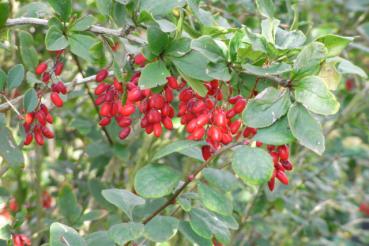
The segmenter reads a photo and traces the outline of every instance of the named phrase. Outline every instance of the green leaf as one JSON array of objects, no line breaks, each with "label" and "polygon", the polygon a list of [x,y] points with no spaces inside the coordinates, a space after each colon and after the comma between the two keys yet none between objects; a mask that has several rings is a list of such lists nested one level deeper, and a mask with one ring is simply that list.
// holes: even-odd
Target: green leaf
[{"label": "green leaf", "polygon": [[231,173],[227,171],[217,169],[213,168],[205,168],[202,172],[203,175],[206,180],[209,184],[209,185],[217,187],[227,192],[232,191],[238,188],[239,184],[237,178]]},{"label": "green leaf", "polygon": [[85,240],[86,240],[88,246],[115,246],[115,243],[108,237],[108,233],[105,231],[96,231],[98,232],[91,233],[85,236]]},{"label": "green leaf", "polygon": [[305,46],[297,56],[295,61],[294,64],[294,68],[297,73],[302,74],[312,74],[319,70],[320,64],[326,57],[328,52],[326,47],[322,43],[318,42],[314,42],[310,44]]},{"label": "green leaf", "polygon": [[159,26],[161,30],[161,31],[170,33],[171,32],[175,31],[176,29],[176,25],[169,21],[165,19],[155,19],[155,21]]},{"label": "green leaf", "polygon": [[0,229],[0,240],[4,240],[7,241],[11,239],[11,228],[9,224],[7,224],[3,225]]},{"label": "green leaf", "polygon": [[318,41],[324,44],[328,50],[328,52],[327,56],[329,57],[338,56],[352,41],[353,43],[354,38],[350,37],[345,37],[332,34],[328,34],[318,38],[317,41]]},{"label": "green leaf", "polygon": [[274,167],[273,161],[270,155],[264,150],[260,148],[252,148],[247,146],[243,146],[236,149],[234,153],[232,163],[232,167],[235,172],[241,179],[245,184],[252,185],[260,185],[265,183],[269,181],[272,176],[273,171]]},{"label": "green leaf", "polygon": [[283,117],[277,121],[272,125],[266,128],[262,128],[258,129],[257,133],[253,138],[253,140],[263,142],[261,143],[279,146],[280,145],[287,144],[293,142],[294,139],[292,134],[289,128],[287,117]]},{"label": "green leaf", "polygon": [[145,200],[138,196],[137,196],[130,192],[126,190],[120,189],[107,189],[102,191],[102,194],[105,199],[119,208],[132,220],[132,212],[135,207],[140,205],[144,205],[145,204]]},{"label": "green leaf", "polygon": [[71,0],[48,0],[49,3],[55,11],[61,18],[64,22],[67,22],[71,14],[72,10],[72,4]]},{"label": "green leaf", "polygon": [[38,102],[38,98],[35,89],[31,88],[25,93],[25,95],[23,101],[23,105],[27,112],[31,112],[35,110],[37,106]]},{"label": "green leaf", "polygon": [[164,16],[170,13],[174,8],[179,7],[181,7],[187,2],[183,0],[154,0],[156,1],[148,0],[142,0],[140,3],[141,11],[145,10],[154,16]]},{"label": "green leaf", "polygon": [[276,63],[267,67],[263,67],[255,66],[250,64],[246,64],[242,65],[242,67],[246,73],[251,74],[258,76],[275,75],[279,75],[284,73],[289,72],[293,69],[292,68],[289,64],[283,63]]},{"label": "green leaf", "polygon": [[185,197],[181,196],[180,196],[176,201],[181,207],[184,211],[189,212],[191,209],[192,208],[191,201]]},{"label": "green leaf", "polygon": [[275,8],[274,4],[272,0],[256,0],[256,3],[258,10],[262,16],[270,18],[273,18],[275,10]]},{"label": "green leaf", "polygon": [[1,92],[4,88],[5,83],[7,79],[7,75],[0,67],[0,90]]},{"label": "green leaf", "polygon": [[200,236],[195,232],[193,230],[191,227],[190,223],[186,221],[181,221],[179,225],[179,229],[180,233],[184,235],[185,238],[191,242],[196,245],[207,246],[212,246],[213,244],[211,241],[211,240],[204,238]]},{"label": "green leaf", "polygon": [[143,235],[144,231],[144,225],[140,223],[130,222],[128,223],[122,223],[114,225],[113,226],[109,228],[108,234],[111,239],[113,239],[114,242],[119,245],[123,245],[128,242],[139,238]]},{"label": "green leaf", "polygon": [[209,187],[209,186],[202,183],[198,183],[198,189],[200,196],[202,202],[206,208],[217,213],[225,215],[228,215],[232,213],[233,207],[232,203],[223,192],[214,188]]},{"label": "green leaf", "polygon": [[13,137],[10,132],[8,128],[4,127],[0,127],[0,139],[3,141],[0,141],[0,156],[7,162],[9,166],[14,167],[19,167],[23,165],[24,161],[23,153],[22,152],[16,144]]},{"label": "green leaf", "polygon": [[204,144],[204,142],[198,141],[183,140],[179,140],[165,146],[161,148],[155,153],[153,158],[151,159],[153,160],[157,160],[162,158],[173,153],[182,151],[186,149],[195,147]]},{"label": "green leaf", "polygon": [[215,63],[209,63],[209,64],[207,68],[207,74],[214,79],[220,80],[223,81],[229,81],[231,78],[231,76],[229,72],[229,68],[228,68],[226,63],[224,62],[219,62]]},{"label": "green leaf", "polygon": [[109,16],[111,11],[113,1],[111,0],[96,0],[97,9],[98,9],[100,13],[106,16]]},{"label": "green leaf", "polygon": [[94,24],[96,20],[95,17],[91,16],[92,15],[88,15],[80,18],[71,26],[70,31],[83,31],[87,30]]},{"label": "green leaf", "polygon": [[281,117],[286,114],[291,103],[290,98],[288,91],[279,91],[273,87],[268,87],[260,93],[253,99],[249,100],[246,108],[242,116],[243,120],[247,126],[258,128],[266,127],[271,125]]},{"label": "green leaf", "polygon": [[203,36],[199,38],[192,40],[191,44],[191,48],[197,51],[203,55],[211,62],[215,63],[219,61],[221,61],[225,59],[222,49],[219,47],[212,37],[208,36]]},{"label": "green leaf", "polygon": [[206,87],[202,81],[190,78],[191,77],[188,77],[182,73],[180,72],[181,77],[185,80],[190,87],[198,94],[203,97],[205,97],[206,96],[208,91]]},{"label": "green leaf", "polygon": [[172,61],[176,67],[181,73],[187,77],[203,81],[211,81],[212,79],[207,73],[207,66],[209,62],[206,57],[197,51],[192,50],[192,51],[181,57],[177,57],[172,59]]},{"label": "green leaf", "polygon": [[329,115],[337,113],[340,105],[333,94],[329,91],[322,79],[316,76],[311,76],[303,78],[294,85],[295,93],[295,100],[303,104],[306,108],[315,113],[325,115]]},{"label": "green leaf", "polygon": [[336,68],[336,63],[334,62],[327,62],[322,65],[322,66],[319,73],[319,77],[322,79],[329,90],[336,90],[341,80],[341,75]]},{"label": "green leaf", "polygon": [[343,74],[352,74],[357,75],[363,78],[368,78],[368,77],[365,71],[359,67],[355,65],[351,62],[347,60],[340,58],[338,68],[337,68],[340,73]]},{"label": "green leaf", "polygon": [[163,61],[159,60],[157,61],[149,64],[145,66],[141,72],[141,75],[138,83],[141,89],[147,89],[156,87],[167,83],[167,79],[170,75],[170,73],[166,67],[165,63]]},{"label": "green leaf", "polygon": [[230,41],[229,46],[229,57],[231,61],[236,62],[237,60],[238,51],[242,44],[242,40],[245,35],[245,33],[241,31],[236,31],[238,32],[235,32]]},{"label": "green leaf", "polygon": [[156,55],[160,55],[169,44],[170,40],[169,36],[168,34],[163,32],[158,26],[154,25],[153,25],[148,28],[147,33],[148,44],[150,49],[152,53]]},{"label": "green leaf", "polygon": [[8,71],[8,90],[16,88],[21,85],[25,75],[25,70],[23,65],[21,64],[17,64]]},{"label": "green leaf", "polygon": [[152,241],[157,242],[164,242],[170,240],[177,232],[179,222],[176,218],[168,216],[157,216],[145,225],[145,234],[144,232],[145,237]]},{"label": "green leaf", "polygon": [[59,28],[55,26],[51,26],[48,31],[45,38],[45,44],[47,49],[51,51],[61,50],[66,48],[67,47],[69,46],[68,41]]},{"label": "green leaf", "polygon": [[165,55],[167,56],[176,57],[180,57],[185,55],[189,52],[191,51],[191,39],[185,37],[181,37],[181,38],[173,40],[165,51]]},{"label": "green leaf", "polygon": [[273,49],[274,49],[275,40],[276,32],[280,23],[281,22],[277,19],[272,19],[268,18],[261,21],[261,37],[265,39],[268,43],[267,45],[272,45]]},{"label": "green leaf", "polygon": [[90,49],[94,44],[98,42],[97,39],[88,35],[83,34],[73,33],[69,38],[69,43],[71,48],[71,52],[76,55],[90,62],[92,61],[91,55],[90,53]]},{"label": "green leaf", "polygon": [[138,194],[146,198],[157,198],[165,196],[171,193],[175,189],[179,182],[181,178],[180,174],[172,168],[163,165],[151,164],[140,169],[137,173],[134,180],[134,185],[136,190]]},{"label": "green leaf", "polygon": [[78,203],[75,195],[72,188],[69,184],[64,184],[61,188],[58,194],[58,200],[57,202],[60,212],[66,219],[70,224],[72,224],[78,221],[81,215],[82,211],[82,210]]},{"label": "green leaf", "polygon": [[215,235],[216,239],[222,243],[229,245],[231,237],[230,231],[225,223],[218,217],[214,214],[204,209],[198,208],[193,208],[190,213],[190,223],[192,228],[196,233],[205,238],[210,239],[212,238],[212,235]]},{"label": "green leaf", "polygon": [[301,47],[305,43],[306,39],[306,37],[303,32],[299,30],[287,31],[278,27],[276,30],[275,37],[275,44],[276,48],[283,50],[289,49],[293,49]]},{"label": "green leaf", "polygon": [[5,25],[10,13],[9,3],[5,2],[6,3],[2,2],[0,4],[0,28],[1,28]]},{"label": "green leaf", "polygon": [[50,246],[64,246],[68,245],[79,246],[87,246],[86,242],[74,229],[70,227],[57,222],[55,222],[51,224],[50,229],[50,243],[49,241]]},{"label": "green leaf", "polygon": [[288,115],[288,119],[290,128],[293,135],[298,140],[300,144],[310,149],[320,155],[324,152],[325,148],[325,141],[323,133],[320,125],[318,121],[312,117],[312,116],[304,106],[300,104],[296,103],[289,109]]},{"label": "green leaf", "polygon": [[34,70],[38,64],[38,60],[37,56],[38,56],[36,49],[34,48],[34,44],[32,35],[27,32],[21,31],[18,32],[18,33],[20,44],[20,53],[22,60],[23,64],[25,65],[28,70],[34,71]]}]

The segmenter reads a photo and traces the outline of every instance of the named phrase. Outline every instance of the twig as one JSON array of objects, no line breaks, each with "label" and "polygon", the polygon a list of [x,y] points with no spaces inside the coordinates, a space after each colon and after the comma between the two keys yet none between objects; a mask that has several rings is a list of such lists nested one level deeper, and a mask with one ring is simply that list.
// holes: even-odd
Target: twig
[{"label": "twig", "polygon": [[159,214],[166,208],[170,205],[173,204],[176,199],[189,184],[196,179],[196,176],[213,160],[218,156],[227,150],[239,145],[243,144],[241,143],[233,143],[235,144],[228,145],[224,147],[217,152],[210,158],[204,162],[191,174],[192,178],[191,179],[187,179],[182,185],[168,200],[168,201],[156,210],[150,215],[145,219],[144,219],[142,223],[146,224]]}]

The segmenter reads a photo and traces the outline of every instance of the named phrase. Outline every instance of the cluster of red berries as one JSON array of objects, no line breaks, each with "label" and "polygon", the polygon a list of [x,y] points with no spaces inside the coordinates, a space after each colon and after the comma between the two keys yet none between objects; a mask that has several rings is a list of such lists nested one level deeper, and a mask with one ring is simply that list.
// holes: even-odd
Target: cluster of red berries
[{"label": "cluster of red berries", "polygon": [[53,118],[48,109],[43,103],[33,112],[27,113],[24,118],[23,128],[25,129],[26,137],[24,141],[24,145],[30,145],[34,138],[37,144],[42,145],[44,144],[44,137],[49,138],[49,139],[54,138],[54,133],[46,126],[53,123]]},{"label": "cluster of red berries", "polygon": [[28,236],[27,236],[23,234],[13,234],[12,237],[13,245],[16,246],[31,246],[31,241]]},{"label": "cluster of red berries", "polygon": [[205,84],[208,90],[207,95],[203,97],[194,92],[191,88],[187,88],[181,91],[179,95],[180,102],[178,116],[181,117],[181,124],[186,125],[186,131],[190,134],[187,139],[196,141],[201,140],[205,137],[210,146],[202,147],[204,159],[208,159],[214,151],[219,149],[222,145],[226,145],[232,142],[234,137],[237,136],[243,122],[239,119],[231,120],[242,112],[246,106],[247,102],[243,97],[239,95],[228,99],[230,107],[227,110],[226,105],[216,105],[223,100],[223,95],[219,85],[219,81],[214,80]]},{"label": "cluster of red berries", "polygon": [[271,179],[269,180],[268,185],[270,191],[273,191],[275,186],[275,179],[277,178],[282,184],[287,185],[288,185],[289,181],[287,176],[285,173],[286,171],[290,171],[294,168],[292,164],[289,160],[289,150],[288,146],[284,145],[280,146],[277,147],[272,145],[268,145],[267,148],[273,160],[274,165],[274,169],[273,174]]},{"label": "cluster of red berries", "polygon": [[[48,64],[47,62],[43,62],[38,65],[35,70],[36,74],[41,76],[42,81],[46,84],[47,86],[50,81],[53,77],[51,76],[54,75],[56,79],[62,72],[64,67],[64,63],[62,62],[60,57],[64,50],[61,50],[56,52],[56,58],[51,69],[48,69]],[[52,82],[51,87],[51,91],[50,98],[54,105],[58,107],[62,107],[63,105],[63,101],[60,97],[60,93],[64,95],[67,94],[67,89],[62,81],[58,81],[60,82]]]}]

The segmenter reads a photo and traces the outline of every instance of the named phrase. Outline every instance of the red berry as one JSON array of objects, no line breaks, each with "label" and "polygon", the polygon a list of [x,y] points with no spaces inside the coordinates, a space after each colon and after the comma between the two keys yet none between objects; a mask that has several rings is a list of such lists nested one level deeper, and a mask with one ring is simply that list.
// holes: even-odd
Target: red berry
[{"label": "red berry", "polygon": [[67,89],[65,85],[64,85],[62,81],[59,81],[56,85],[58,89],[59,92],[65,95],[66,93],[67,95]]},{"label": "red berry", "polygon": [[221,140],[223,144],[227,145],[228,144],[232,142],[232,140],[233,140],[231,135],[227,133],[224,133],[222,136],[222,140]]},{"label": "red berry", "polygon": [[153,123],[159,123],[161,120],[161,115],[159,111],[155,109],[151,109],[148,113],[147,116],[149,123],[155,124]]},{"label": "red berry", "polygon": [[251,138],[257,133],[257,129],[255,128],[248,127],[244,130],[243,135],[245,138]]},{"label": "red berry", "polygon": [[167,102],[172,102],[174,98],[173,92],[171,88],[167,87],[167,89],[166,87],[164,91],[165,93],[165,97]]},{"label": "red berry", "polygon": [[231,109],[227,111],[226,116],[226,117],[230,119],[234,117],[236,114],[235,110],[233,109]]},{"label": "red berry", "polygon": [[38,76],[39,75],[45,72],[48,66],[46,63],[41,63],[36,67],[35,72]]},{"label": "red berry", "polygon": [[279,156],[281,160],[288,160],[289,156],[289,152],[288,147],[284,145],[285,146],[279,146],[277,150],[278,150]]},{"label": "red berry", "polygon": [[203,145],[201,149],[203,158],[205,159],[203,160],[208,160],[212,155],[211,147],[209,145]]},{"label": "red berry", "polygon": [[237,95],[237,96],[232,97],[228,99],[228,102],[232,104],[234,104],[240,99],[242,99],[242,96],[241,95]]},{"label": "red berry", "polygon": [[171,130],[173,129],[173,125],[172,120],[168,117],[164,117],[164,119],[162,121],[163,124],[166,129]]},{"label": "red berry", "polygon": [[199,127],[195,128],[192,134],[191,133],[193,140],[201,140],[205,134],[205,129],[202,127]]},{"label": "red berry", "polygon": [[31,143],[33,139],[33,135],[30,133],[29,132],[26,136],[25,140],[24,141],[24,145],[28,145],[31,144]]},{"label": "red berry", "polygon": [[127,100],[131,102],[135,102],[140,100],[142,95],[142,91],[138,88],[136,88],[132,89],[132,90],[128,92]]},{"label": "red berry", "polygon": [[256,147],[260,147],[264,144],[262,142],[258,141],[256,141]]},{"label": "red berry", "polygon": [[186,127],[186,131],[190,133],[194,132],[194,131],[197,127],[197,120],[195,119],[193,119],[189,122],[188,123]]},{"label": "red berry", "polygon": [[95,95],[100,95],[106,91],[109,87],[106,83],[100,83],[95,89]]},{"label": "red berry", "polygon": [[103,81],[108,75],[108,71],[107,69],[103,69],[99,71],[96,76],[96,81],[99,82]]},{"label": "red berry", "polygon": [[240,127],[242,123],[243,122],[239,119],[231,123],[230,128],[230,130],[232,134],[236,134],[240,128]]},{"label": "red berry", "polygon": [[47,84],[49,82],[50,78],[51,78],[50,73],[47,72],[43,73],[42,80],[42,81]]},{"label": "red berry", "polygon": [[202,126],[206,125],[209,121],[209,115],[207,114],[202,114],[196,118],[196,123],[198,126]]},{"label": "red berry", "polygon": [[128,116],[132,115],[135,111],[135,106],[132,104],[127,104],[125,105],[120,109],[120,113],[124,116]]},{"label": "red berry", "polygon": [[277,179],[282,183],[286,185],[288,185],[289,181],[288,182],[288,177],[286,175],[283,171],[278,170],[276,174]]},{"label": "red berry", "polygon": [[170,88],[171,87],[173,89],[178,89],[179,86],[178,83],[177,79],[173,76],[169,76],[171,77],[167,77],[167,81]]},{"label": "red berry", "polygon": [[269,180],[268,184],[269,190],[272,191],[274,190],[275,186],[275,178],[273,177]]},{"label": "red berry", "polygon": [[127,127],[126,127],[122,128],[122,129],[119,134],[119,138],[122,140],[123,140],[128,137],[129,133],[130,135],[131,128]]},{"label": "red berry", "polygon": [[41,133],[42,132],[36,131],[35,134],[35,140],[38,145],[44,145],[44,139]]},{"label": "red berry", "polygon": [[274,152],[270,152],[270,154],[273,160],[273,163],[276,165],[279,161],[279,157],[278,153]]},{"label": "red berry", "polygon": [[281,163],[285,170],[290,171],[293,169],[293,166],[291,162],[287,160],[281,160]]},{"label": "red berry", "polygon": [[63,106],[63,102],[58,93],[56,92],[52,92],[50,96],[51,100],[56,107],[61,107]]},{"label": "red berry", "polygon": [[244,109],[245,108],[247,103],[245,99],[239,99],[235,104],[233,108],[236,113],[237,114],[241,113]]},{"label": "red berry", "polygon": [[27,113],[25,116],[25,124],[29,125],[32,124],[32,123],[34,119],[34,114],[32,113]]},{"label": "red berry", "polygon": [[207,108],[206,105],[206,103],[204,101],[200,100],[198,101],[196,101],[192,108],[192,112],[196,114],[200,113]]},{"label": "red berry", "polygon": [[160,137],[162,133],[162,127],[160,123],[155,123],[153,127],[154,127],[154,134],[156,137]]},{"label": "red berry", "polygon": [[124,128],[122,127],[127,127],[131,125],[132,121],[130,118],[126,117],[121,117],[118,121],[117,119],[117,123],[120,127]]},{"label": "red berry", "polygon": [[222,140],[222,133],[218,127],[213,126],[211,127],[210,128],[208,132],[209,137],[215,142],[218,142]]},{"label": "red berry", "polygon": [[59,76],[62,72],[64,67],[64,63],[60,62],[57,62],[55,68],[54,72],[56,76]]},{"label": "red berry", "polygon": [[104,103],[101,107],[99,112],[101,116],[109,117],[111,116],[111,112],[112,104],[110,103]]},{"label": "red berry", "polygon": [[227,120],[224,112],[222,111],[216,111],[214,114],[214,120],[216,125],[222,127],[226,126],[227,124]]},{"label": "red berry", "polygon": [[117,91],[122,92],[123,92],[123,87],[121,83],[115,78],[114,77],[113,84],[114,87]]},{"label": "red berry", "polygon": [[100,120],[99,125],[103,127],[109,125],[111,120],[111,118],[107,117],[105,117]]},{"label": "red berry", "polygon": [[45,115],[43,111],[38,111],[35,115],[35,116],[40,124],[44,126],[45,126],[47,122],[46,119]]},{"label": "red berry", "polygon": [[41,128],[42,132],[42,133],[45,137],[50,139],[54,138],[54,134],[48,127],[44,126]]},{"label": "red berry", "polygon": [[150,108],[158,109],[162,109],[164,105],[165,101],[162,95],[158,94],[154,94],[154,96],[153,94],[149,100],[149,104]]},{"label": "red berry", "polygon": [[146,59],[143,54],[139,54],[135,56],[134,61],[134,62],[136,65],[143,66],[146,61]]}]

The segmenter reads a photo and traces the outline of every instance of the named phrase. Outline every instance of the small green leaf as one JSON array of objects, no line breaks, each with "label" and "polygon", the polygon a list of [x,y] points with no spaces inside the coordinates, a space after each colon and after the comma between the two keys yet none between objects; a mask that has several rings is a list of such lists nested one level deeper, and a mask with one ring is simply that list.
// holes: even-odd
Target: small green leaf
[{"label": "small green leaf", "polygon": [[218,187],[219,188],[227,192],[232,191],[238,188],[239,187],[239,183],[236,177],[231,173],[227,171],[217,169],[213,168],[205,168],[202,172],[203,175],[207,182],[212,186]]},{"label": "small green leaf", "polygon": [[72,1],[70,0],[48,0],[49,3],[55,11],[61,18],[64,22],[67,22],[71,14],[72,10]]},{"label": "small green leaf", "polygon": [[94,24],[96,20],[95,17],[91,16],[92,15],[88,15],[80,18],[71,26],[70,31],[84,31],[88,29]]},{"label": "small green leaf", "polygon": [[197,51],[206,57],[207,57],[210,62],[216,63],[225,59],[222,49],[219,47],[212,37],[208,36],[203,36],[199,38],[192,40],[191,45],[192,49]]},{"label": "small green leaf", "polygon": [[173,58],[172,61],[176,67],[179,71],[180,72],[187,77],[203,81],[211,81],[212,79],[207,73],[207,66],[209,62],[207,58],[203,55],[197,51],[192,50],[192,51],[183,56]]},{"label": "small green leaf", "polygon": [[96,43],[99,41],[95,38],[91,36],[83,34],[75,33],[73,33],[69,38],[69,43],[71,48],[71,52],[76,55],[90,62],[92,59],[90,52],[90,48]]},{"label": "small green leaf", "polygon": [[189,212],[191,209],[192,208],[191,201],[185,197],[181,196],[177,199],[176,200],[177,202],[181,207],[184,211]]},{"label": "small green leaf", "polygon": [[0,28],[1,28],[5,25],[10,13],[11,13],[10,9],[9,4],[8,2],[1,2],[0,5]]},{"label": "small green leaf", "polygon": [[74,229],[70,227],[57,222],[55,222],[51,224],[50,229],[50,243],[49,241],[50,246],[64,246],[68,245],[79,246],[87,246],[86,242]]},{"label": "small green leaf", "polygon": [[51,26],[48,31],[45,38],[45,44],[47,49],[51,51],[61,50],[66,48],[67,47],[69,46],[68,41],[59,28],[55,26]]},{"label": "small green leaf", "polygon": [[138,196],[126,190],[120,189],[107,189],[102,191],[102,194],[105,199],[119,208],[132,220],[132,212],[135,207],[140,205],[144,205],[145,204],[145,200]]},{"label": "small green leaf", "polygon": [[169,36],[168,34],[163,32],[158,26],[154,25],[153,25],[148,28],[147,33],[148,44],[150,49],[152,53],[156,55],[160,55],[168,45],[170,40]]},{"label": "small green leaf", "polygon": [[173,40],[165,51],[165,55],[167,56],[176,57],[180,57],[185,55],[189,52],[191,51],[191,39],[183,37],[181,37],[181,38]]},{"label": "small green leaf", "polygon": [[337,113],[340,105],[333,94],[329,91],[322,79],[316,76],[310,76],[306,77],[294,84],[295,94],[295,100],[303,104],[306,108],[315,113],[325,115],[329,115]]},{"label": "small green leaf", "polygon": [[274,168],[273,161],[271,157],[265,150],[258,148],[253,148],[246,146],[242,146],[235,150],[232,162],[232,167],[235,172],[241,179],[245,184],[252,185],[260,185],[265,183],[269,181],[272,175]]},{"label": "small green leaf", "polygon": [[294,69],[297,73],[305,75],[308,75],[313,74],[318,71],[320,67],[320,63],[326,58],[328,52],[326,47],[322,43],[318,42],[314,42],[307,45],[305,46],[297,56],[295,61],[294,64]]},{"label": "small green leaf", "polygon": [[24,66],[21,64],[17,64],[8,71],[8,89],[12,89],[16,88],[21,85],[22,81],[24,80],[25,72]]},{"label": "small green leaf", "polygon": [[186,76],[180,72],[181,77],[186,80],[187,84],[198,94],[203,97],[205,97],[206,96],[208,91],[206,87],[202,81],[194,79],[191,78]]},{"label": "small green leaf", "polygon": [[207,74],[214,79],[220,80],[223,81],[229,81],[231,78],[231,76],[229,72],[229,68],[228,68],[226,63],[224,62],[218,62],[216,63],[209,63],[207,69]]},{"label": "small green leaf", "polygon": [[300,144],[312,150],[320,155],[324,152],[325,148],[325,141],[323,133],[320,125],[318,121],[312,117],[312,116],[304,106],[300,104],[296,103],[289,109],[288,115],[288,119],[290,128],[293,135],[298,140]]},{"label": "small green leaf", "polygon": [[25,94],[23,102],[23,105],[27,112],[31,112],[35,110],[37,106],[38,102],[38,98],[35,89],[31,88],[25,93]]},{"label": "small green leaf", "polygon": [[202,203],[204,204],[204,206],[210,210],[223,215],[228,215],[232,213],[233,207],[232,203],[227,197],[224,193],[225,192],[209,187],[209,186],[202,183],[198,183],[198,189]]},{"label": "small green leaf", "polygon": [[317,41],[318,41],[324,44],[328,50],[328,52],[327,56],[330,57],[338,56],[352,41],[353,43],[354,38],[350,37],[345,37],[332,34],[328,34],[318,38]]},{"label": "small green leaf", "polygon": [[152,241],[157,242],[164,242],[170,240],[177,232],[179,222],[176,218],[168,216],[157,216],[145,225],[145,234],[144,232],[145,237]]},{"label": "small green leaf", "polygon": [[164,165],[150,164],[140,169],[137,173],[134,180],[134,185],[136,190],[138,194],[146,198],[159,198],[167,195],[171,193],[175,189],[179,182],[181,177],[179,173],[173,169]]},{"label": "small green leaf", "polygon": [[[7,241],[11,239],[11,228],[9,224],[7,224],[3,225],[0,229],[0,240],[4,240]],[[1,4],[0,6],[1,8]]]},{"label": "small green leaf", "polygon": [[193,230],[189,222],[185,221],[181,221],[179,225],[179,229],[180,233],[184,235],[185,238],[191,242],[196,245],[207,246],[212,246],[213,244],[210,240],[200,236]]},{"label": "small green leaf", "polygon": [[100,13],[106,16],[109,16],[111,11],[113,1],[111,0],[96,0],[97,9],[98,9]]},{"label": "small green leaf", "polygon": [[355,65],[351,62],[347,60],[340,58],[339,60],[338,71],[342,74],[352,74],[357,75],[361,77],[366,79],[368,77],[365,71],[359,67]]},{"label": "small green leaf", "polygon": [[304,33],[299,30],[288,31],[280,28],[278,27],[275,34],[275,44],[276,48],[284,50],[289,49],[294,49],[303,46],[306,40],[306,35],[305,37]]},{"label": "small green leaf", "polygon": [[144,225],[140,223],[130,222],[128,223],[122,223],[114,225],[113,226],[109,228],[108,235],[115,243],[119,245],[123,245],[128,242],[134,240],[135,240],[142,236],[144,232]]},{"label": "small green leaf", "polygon": [[258,128],[267,127],[271,125],[281,117],[286,114],[291,103],[290,98],[288,91],[279,91],[273,87],[268,87],[260,93],[253,99],[249,100],[248,104],[242,116],[243,120],[247,126]]},{"label": "small green leaf", "polygon": [[277,121],[272,125],[266,128],[259,128],[256,135],[253,138],[253,140],[262,142],[263,144],[277,145],[277,146],[290,143],[294,140],[293,136],[289,128],[287,117],[283,117]]},{"label": "small green leaf", "polygon": [[258,10],[262,16],[270,18],[273,18],[275,10],[275,8],[274,4],[272,0],[256,0],[256,3]]},{"label": "small green leaf", "polygon": [[69,184],[65,184],[60,190],[58,194],[58,200],[57,202],[59,210],[60,208],[60,213],[64,216],[69,223],[72,224],[78,221],[81,215],[82,210],[78,203],[74,193],[73,192],[72,188]]},{"label": "small green leaf", "polygon": [[160,60],[149,64],[145,66],[141,73],[138,84],[139,84],[140,88],[145,89],[153,88],[167,83],[167,79],[170,75],[170,73],[166,67],[165,63]]},{"label": "small green leaf", "polygon": [[23,153],[22,152],[16,144],[13,137],[10,132],[8,128],[1,126],[0,129],[0,139],[3,141],[0,141],[0,156],[7,162],[9,166],[14,167],[19,167],[23,165],[24,161]]},{"label": "small green leaf", "polygon": [[204,144],[204,142],[198,141],[183,140],[179,140],[165,146],[161,148],[157,151],[152,159],[153,160],[157,160],[162,158],[173,153],[182,151],[188,148],[192,148]]},{"label": "small green leaf", "polygon": [[85,236],[85,240],[86,240],[88,246],[115,246],[115,243],[108,237],[108,233],[105,231],[96,231],[98,232],[91,233]]},{"label": "small green leaf", "polygon": [[267,67],[263,67],[255,66],[250,64],[246,64],[242,65],[243,68],[246,73],[251,74],[258,76],[275,75],[279,75],[284,73],[289,72],[293,69],[292,68],[289,64],[283,63],[276,63]]},{"label": "small green leaf", "polygon": [[5,83],[7,79],[7,75],[0,67],[0,91],[2,91],[4,89]]},{"label": "small green leaf", "polygon": [[26,67],[29,70],[34,71],[34,70],[38,64],[38,60],[37,56],[38,56],[36,49],[34,48],[34,44],[32,35],[27,32],[23,31],[19,31],[18,36],[19,36],[20,46],[20,53],[23,63]]}]

